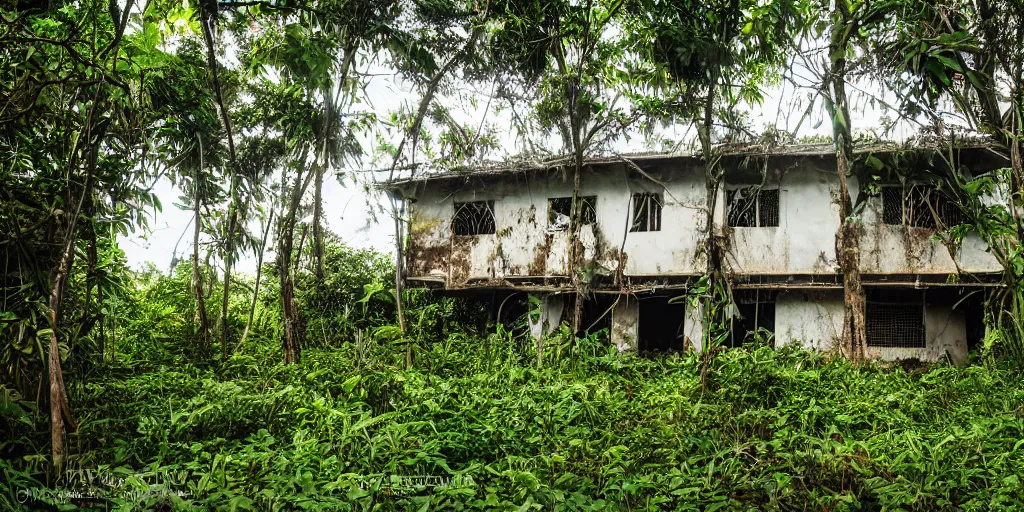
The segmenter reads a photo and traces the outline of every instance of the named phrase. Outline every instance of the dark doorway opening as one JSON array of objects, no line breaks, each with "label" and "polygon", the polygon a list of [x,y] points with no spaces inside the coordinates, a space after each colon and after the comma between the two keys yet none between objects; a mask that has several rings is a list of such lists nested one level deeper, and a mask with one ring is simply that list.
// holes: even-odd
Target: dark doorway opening
[{"label": "dark doorway opening", "polygon": [[668,303],[672,297],[662,296],[643,297],[639,302],[639,350],[663,352],[678,351],[684,349],[684,328],[685,306],[683,302],[672,304]]},{"label": "dark doorway opening", "polygon": [[[615,302],[616,295],[610,294],[592,294],[586,298],[582,308],[580,326],[577,336],[583,337],[602,330],[610,330],[611,324],[611,308]],[[567,301],[567,307],[571,315],[571,309],[572,305],[571,301]]]},{"label": "dark doorway opening", "polygon": [[746,341],[753,339],[755,333],[762,329],[772,334],[772,346],[774,346],[774,337],[776,314],[776,304],[777,292],[764,290],[736,290],[734,294],[735,314],[732,320],[732,327],[730,333],[729,343],[732,348],[739,347]]},{"label": "dark doorway opening", "polygon": [[981,345],[986,333],[986,327],[984,321],[985,302],[987,298],[987,290],[982,289],[968,290],[964,292],[966,296],[958,306],[964,311],[966,326],[966,339],[968,351],[974,351]]}]

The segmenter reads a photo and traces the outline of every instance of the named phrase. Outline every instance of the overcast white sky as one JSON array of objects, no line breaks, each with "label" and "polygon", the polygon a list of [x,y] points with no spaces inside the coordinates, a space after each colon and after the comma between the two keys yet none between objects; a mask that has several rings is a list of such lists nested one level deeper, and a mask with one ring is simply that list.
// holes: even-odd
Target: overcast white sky
[{"label": "overcast white sky", "polygon": [[[354,247],[375,249],[384,253],[393,253],[394,243],[393,223],[385,214],[374,221],[371,208],[380,210],[382,198],[366,194],[362,186],[354,185],[348,179],[345,186],[329,175],[324,184],[324,218],[328,229],[339,236],[344,243]],[[166,207],[151,219],[152,232],[137,234],[121,240],[120,244],[133,268],[143,268],[148,261],[164,272],[169,269],[176,250],[179,259],[191,252],[191,212],[178,209],[173,203],[182,194],[167,181],[162,181],[154,188]],[[751,127],[762,130],[769,125],[792,131],[804,109],[790,106],[798,96],[806,105],[808,90],[795,92],[791,83],[766,90],[764,105],[751,110]],[[367,86],[368,108],[384,118],[404,104],[408,105],[417,101],[417,97],[406,84],[390,76],[375,76]],[[474,107],[469,106],[467,89],[458,89],[453,95],[441,99],[450,109],[457,120],[476,126],[485,115],[489,126],[512,127],[512,121],[508,113],[498,114],[483,99]],[[864,102],[853,114],[855,132],[869,130],[878,126],[882,112]],[[801,126],[798,136],[831,135],[831,125],[823,121],[819,101],[812,114]],[[514,136],[508,128],[497,128],[504,147],[497,158],[517,153]],[[651,150],[643,137],[632,137],[615,148],[624,152]],[[249,253],[238,262],[238,269],[244,272],[255,271],[255,257]],[[671,138],[687,138],[692,136],[687,129],[671,128],[669,132],[660,135]],[[888,137],[901,140],[913,135],[911,127],[905,127]],[[785,119],[785,112],[791,112],[789,119]],[[390,161],[377,166],[386,167]],[[267,260],[272,257],[268,250]]]}]

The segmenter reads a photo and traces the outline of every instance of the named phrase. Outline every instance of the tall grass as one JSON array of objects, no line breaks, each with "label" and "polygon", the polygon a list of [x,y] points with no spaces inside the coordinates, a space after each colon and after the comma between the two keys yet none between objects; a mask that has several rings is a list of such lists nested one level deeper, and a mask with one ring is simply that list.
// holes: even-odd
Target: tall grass
[{"label": "tall grass", "polygon": [[[268,365],[263,358],[238,354],[219,369],[183,364],[124,374],[112,368],[74,397],[88,413],[73,440],[72,468],[91,468],[122,481],[96,487],[108,494],[108,504],[131,510],[171,506],[183,510],[458,510],[984,510],[1024,508],[1020,482],[1024,459],[1024,389],[1012,374],[999,368],[937,366],[913,370],[852,365],[803,352],[754,345],[724,352],[714,362],[707,389],[702,391],[698,358],[676,354],[656,357],[620,356],[597,336],[580,340],[561,334],[543,367],[537,367],[530,348],[503,332],[484,339],[457,333],[423,346],[412,369],[405,369],[403,345],[372,343],[311,350],[302,365]],[[32,483],[23,463],[4,462],[6,494]],[[39,501],[27,504],[43,510],[51,506]]]}]

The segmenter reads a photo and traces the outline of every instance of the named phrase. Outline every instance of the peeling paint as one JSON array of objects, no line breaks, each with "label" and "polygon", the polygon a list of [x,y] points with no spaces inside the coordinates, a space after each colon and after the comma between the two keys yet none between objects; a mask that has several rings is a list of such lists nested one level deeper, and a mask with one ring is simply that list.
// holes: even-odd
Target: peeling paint
[{"label": "peeling paint", "polygon": [[[596,224],[581,227],[579,239],[582,246],[581,261],[568,264],[569,235],[548,225],[548,199],[572,196],[572,184],[557,172],[533,174],[525,187],[521,177],[492,176],[489,181],[467,186],[449,185],[423,188],[413,208],[408,268],[410,277],[437,278],[445,275],[448,287],[465,287],[472,283],[518,277],[566,278],[574,269],[585,268],[592,274],[614,276],[594,281],[599,289],[619,290],[630,282],[630,277],[655,276],[690,276],[704,273],[706,265],[703,231],[707,190],[700,170],[688,168],[655,168],[645,171],[658,182],[628,173],[621,165],[585,172],[579,193],[596,197]],[[738,275],[835,275],[838,271],[835,254],[835,233],[838,227],[837,180],[826,159],[802,159],[777,172],[770,172],[766,186],[780,189],[779,227],[729,228],[725,225],[725,188],[720,188],[714,216],[716,231],[723,232],[728,272]],[[956,263],[928,229],[883,225],[880,221],[881,198],[871,197],[862,214],[862,274],[957,273]],[[494,200],[497,234],[454,241],[449,224],[455,201]],[[629,232],[632,193],[651,192],[663,193],[662,232]],[[956,259],[965,271],[981,272],[1002,270],[977,236],[967,235]],[[727,172],[724,186],[742,186],[742,179]]]}]

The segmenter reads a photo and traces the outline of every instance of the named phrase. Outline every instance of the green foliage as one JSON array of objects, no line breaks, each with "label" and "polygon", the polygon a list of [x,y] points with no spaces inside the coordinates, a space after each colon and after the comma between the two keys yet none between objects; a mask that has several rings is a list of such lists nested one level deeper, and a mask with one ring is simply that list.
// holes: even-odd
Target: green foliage
[{"label": "green foliage", "polygon": [[353,250],[341,245],[332,244],[327,247],[324,262],[324,278],[318,278],[311,272],[305,272],[300,275],[298,282],[302,307],[310,316],[307,325],[309,343],[315,345],[329,345],[335,343],[325,337],[328,332],[333,340],[350,340],[356,331],[372,329],[388,323],[395,317],[395,297],[387,291],[393,282],[393,267],[389,259],[380,254],[367,250]]},{"label": "green foliage", "polygon": [[[87,0],[0,6],[0,250],[4,264],[0,278],[0,510],[97,508],[209,510],[374,509],[662,509],[977,510],[1021,508],[1022,385],[1003,362],[1024,362],[1024,261],[1020,239],[1021,165],[988,176],[944,176],[970,222],[939,236],[955,244],[970,232],[981,234],[1005,268],[1005,285],[989,303],[983,365],[959,369],[937,366],[911,371],[827,360],[805,352],[769,350],[761,334],[743,350],[719,351],[731,305],[724,276],[697,282],[686,299],[703,303],[710,351],[648,359],[618,355],[600,333],[579,340],[564,325],[548,340],[540,363],[517,321],[488,327],[483,303],[413,291],[404,294],[407,329],[396,326],[395,271],[385,256],[328,242],[325,251],[291,242],[306,229],[304,191],[313,182],[318,206],[323,177],[364,154],[364,137],[379,121],[361,106],[377,67],[388,68],[424,91],[419,111],[395,113],[391,122],[414,142],[405,152],[390,147],[396,163],[420,154],[460,163],[498,146],[481,123],[464,124],[433,96],[452,87],[446,76],[488,86],[510,107],[530,106],[529,124],[560,135],[579,172],[586,156],[606,150],[644,114],[659,119],[701,117],[706,152],[716,124],[735,132],[745,121],[734,107],[759,102],[800,22],[815,37],[832,36],[831,68],[845,77],[856,47],[873,59],[885,83],[897,82],[905,114],[918,115],[950,97],[961,114],[1011,148],[1020,148],[1021,2],[926,2],[838,0],[835,14],[820,4],[785,0],[476,2],[316,1],[128,4]],[[128,271],[117,239],[146,224],[145,212],[163,207],[151,188],[165,175],[186,191],[178,205],[196,212],[196,256],[170,273]],[[54,334],[80,430],[65,433],[70,472],[54,475],[48,465],[45,342]],[[251,277],[218,275],[211,257],[227,261],[257,243],[245,230],[251,211],[277,215],[277,264],[268,264],[259,294]],[[208,337],[194,322],[196,311],[225,299],[224,336]],[[280,364],[286,324],[308,356],[300,365]],[[844,91],[832,120],[844,143],[851,137]],[[57,490],[84,486],[103,502],[69,502]],[[238,63],[217,62],[223,40],[236,42]],[[859,169],[877,173],[885,163],[869,154]],[[256,303],[249,337],[241,344],[251,296]],[[1009,115],[1000,110],[1003,83],[1009,84]],[[237,160],[227,125],[235,117]],[[1006,206],[990,202],[1006,188]],[[723,169],[708,176],[716,187]]]},{"label": "green foliage", "polygon": [[[1024,423],[1017,408],[1024,395],[1018,379],[1002,369],[936,367],[907,371],[824,359],[804,352],[752,346],[726,352],[716,359],[707,390],[702,392],[699,357],[674,355],[649,359],[618,355],[599,338],[555,337],[567,356],[548,358],[542,368],[533,367],[531,348],[500,332],[485,339],[455,332],[424,347],[415,369],[403,370],[403,347],[373,343],[360,355],[354,342],[325,350],[311,349],[301,365],[267,364],[255,356],[236,355],[217,371],[185,363],[129,373],[111,368],[74,397],[91,412],[78,435],[84,449],[73,464],[125,480],[120,488],[104,488],[114,505],[136,508],[289,510],[297,508],[365,510],[377,504],[388,509],[432,508],[591,510],[825,509],[982,510],[1023,506],[1016,485]],[[28,475],[9,467],[17,485],[32,485]]]},{"label": "green foliage", "polygon": [[[854,364],[793,349],[774,350],[761,341],[708,358],[695,354],[672,354],[651,358],[618,354],[603,332],[576,339],[565,325],[546,341],[546,359],[538,367],[532,342],[501,327],[483,336],[476,326],[484,310],[465,300],[441,299],[417,292],[407,301],[410,329],[404,336],[393,324],[392,298],[381,287],[393,271],[381,255],[330,245],[326,262],[331,279],[300,299],[309,312],[311,340],[321,328],[331,337],[307,350],[302,364],[266,363],[281,360],[275,321],[256,323],[249,343],[222,364],[197,350],[191,327],[190,269],[184,264],[167,276],[153,270],[136,275],[138,286],[119,297],[112,362],[95,369],[85,384],[71,388],[71,397],[84,413],[62,481],[46,483],[44,419],[16,393],[0,388],[0,505],[40,510],[69,505],[59,489],[87,490],[117,508],[193,510],[393,509],[707,510],[711,509],[820,510],[984,510],[1024,506],[1017,491],[1024,421],[1019,410],[1024,391],[1016,374],[995,364],[956,368],[939,365],[915,369]],[[267,289],[258,303],[258,316],[277,310],[275,290]],[[414,366],[405,368],[408,344],[415,346]],[[18,491],[36,490],[27,501]]]}]

